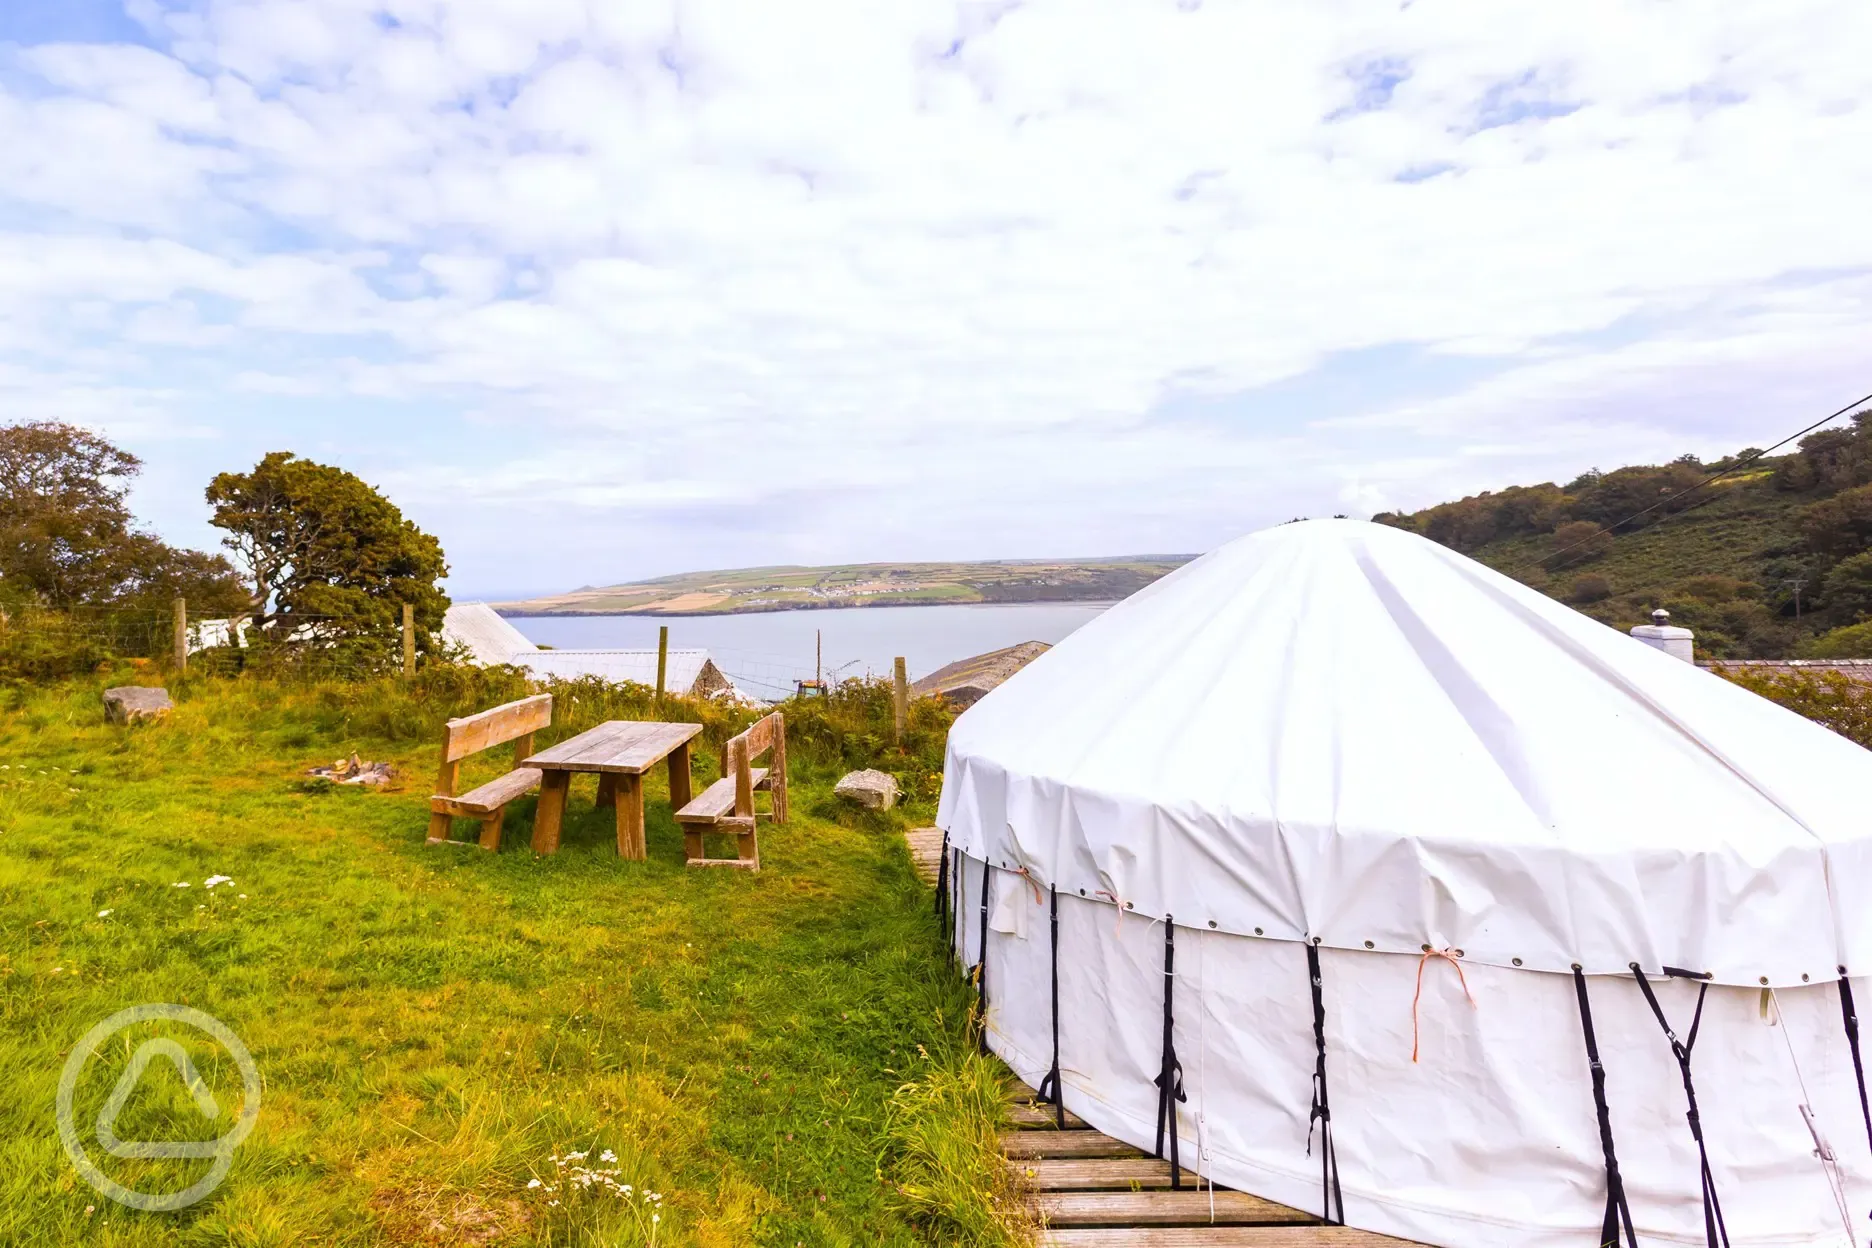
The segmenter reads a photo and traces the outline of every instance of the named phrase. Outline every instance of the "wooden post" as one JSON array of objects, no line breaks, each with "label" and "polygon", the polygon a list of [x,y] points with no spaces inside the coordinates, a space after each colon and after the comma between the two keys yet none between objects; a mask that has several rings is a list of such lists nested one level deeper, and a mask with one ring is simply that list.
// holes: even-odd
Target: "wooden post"
[{"label": "wooden post", "polygon": [[656,685],[655,692],[659,713],[665,697],[669,631],[668,626],[659,626],[659,634]]},{"label": "wooden post", "polygon": [[179,673],[185,673],[187,668],[187,611],[185,598],[177,597],[173,602],[174,622],[173,650],[175,670]]},{"label": "wooden post", "polygon": [[415,634],[412,604],[404,603],[402,607],[402,619],[401,623],[402,637],[403,672],[404,676],[413,676],[415,669]]},{"label": "wooden post", "polygon": [[901,747],[905,737],[907,726],[908,690],[905,657],[899,656],[894,659],[894,729],[893,742]]},{"label": "wooden post", "polygon": [[823,648],[822,641],[822,630],[815,629],[815,669],[814,686],[816,691],[822,696],[825,692],[822,671]]}]

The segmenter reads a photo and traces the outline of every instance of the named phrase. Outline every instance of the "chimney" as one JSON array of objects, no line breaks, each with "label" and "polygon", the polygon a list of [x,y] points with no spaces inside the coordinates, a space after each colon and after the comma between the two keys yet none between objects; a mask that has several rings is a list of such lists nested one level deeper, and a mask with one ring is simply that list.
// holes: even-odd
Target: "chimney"
[{"label": "chimney", "polygon": [[1631,636],[1645,644],[1687,662],[1694,663],[1693,632],[1685,628],[1671,626],[1669,612],[1660,608],[1652,612],[1652,624],[1638,626],[1631,629]]}]

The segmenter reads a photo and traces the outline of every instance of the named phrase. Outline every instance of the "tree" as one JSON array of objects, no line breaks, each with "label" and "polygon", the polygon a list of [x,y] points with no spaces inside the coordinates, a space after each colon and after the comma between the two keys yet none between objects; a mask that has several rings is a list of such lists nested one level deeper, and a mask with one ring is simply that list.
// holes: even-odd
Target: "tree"
[{"label": "tree", "polygon": [[1842,560],[1827,573],[1822,586],[1823,601],[1833,615],[1847,621],[1851,621],[1872,610],[1872,552],[1863,552]]},{"label": "tree", "polygon": [[0,582],[11,596],[35,600],[62,609],[80,605],[166,605],[169,598],[182,594],[209,611],[238,603],[242,596],[235,571],[223,558],[175,548],[136,528],[127,504],[128,485],[142,467],[138,458],[93,433],[60,422],[36,421],[0,427]]},{"label": "tree", "polygon": [[1801,510],[1794,516],[1810,550],[1827,554],[1849,554],[1864,549],[1872,537],[1872,484],[1849,489]]},{"label": "tree", "polygon": [[[439,541],[423,532],[378,491],[348,471],[298,458],[285,451],[267,454],[251,473],[220,473],[205,494],[214,510],[212,524],[229,532],[223,542],[254,579],[250,607],[262,629],[316,617],[320,635],[389,640],[398,628],[402,603],[413,605],[419,646],[428,650],[430,634],[439,629],[449,601],[435,583],[448,573]],[[275,630],[276,636],[290,635],[289,627]]]},{"label": "tree", "polygon": [[1799,649],[1800,657],[1818,659],[1872,658],[1872,622],[1862,622],[1831,630],[1805,642]]}]

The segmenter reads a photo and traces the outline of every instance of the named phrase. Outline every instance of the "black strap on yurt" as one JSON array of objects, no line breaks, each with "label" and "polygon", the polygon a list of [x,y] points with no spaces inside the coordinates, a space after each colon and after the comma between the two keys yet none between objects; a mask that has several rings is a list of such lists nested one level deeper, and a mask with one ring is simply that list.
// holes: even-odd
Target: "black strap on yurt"
[{"label": "black strap on yurt", "polygon": [[960,928],[964,888],[962,872],[962,852],[958,846],[951,851],[950,889],[951,893],[947,930],[951,959],[958,964],[965,963],[965,952],[961,949],[962,939]]},{"label": "black strap on yurt", "polygon": [[1667,966],[1662,969],[1666,977],[1700,981],[1696,1008],[1687,1038],[1680,1040],[1672,1028],[1640,966],[1634,962],[1630,967],[1651,1009],[1669,1040],[1680,1069],[1688,1104],[1687,1119],[1700,1154],[1702,1190],[1707,1243],[1710,1248],[1728,1248],[1729,1244],[1724,1220],[1709,1163],[1691,1072],[1691,1055],[1696,1041],[1710,976]]},{"label": "black strap on yurt", "polygon": [[1163,1159],[1166,1126],[1169,1134],[1169,1154],[1172,1190],[1180,1189],[1179,1131],[1175,1105],[1188,1100],[1183,1085],[1183,1069],[1175,1053],[1173,1039],[1174,924],[1166,915],[1163,1000],[1162,1067],[1155,1080],[1159,1093],[1155,1156]]},{"label": "black strap on yurt", "polygon": [[985,858],[983,866],[979,915],[979,958],[976,970],[979,1006],[979,1021],[978,1044],[979,1052],[985,1056],[989,1051],[986,1038],[989,999],[986,951],[989,920],[989,900],[991,864]]},{"label": "black strap on yurt", "polygon": [[1869,1140],[1872,1141],[1872,1103],[1868,1103],[1868,1094],[1860,1042],[1859,1026],[1854,999],[1846,967],[1841,966],[1839,984],[1841,1004],[1845,1029],[1856,1077],[1858,1091]]},{"label": "black strap on yurt", "polygon": [[[1619,1248],[1622,1242],[1633,1248],[1637,1243],[1615,1150],[1606,1094],[1606,1079],[1596,1040],[1586,982],[1582,967],[1575,963],[1573,970],[1586,1050],[1589,1060],[1594,1098],[1606,1173],[1607,1201],[1600,1239],[1601,1248]],[[1625,1239],[1620,1241],[1621,1226]]]},{"label": "black strap on yurt", "polygon": [[1317,939],[1306,944],[1313,1011],[1313,1026],[1316,1045],[1316,1068],[1313,1081],[1313,1099],[1309,1119],[1307,1151],[1310,1157],[1314,1123],[1320,1124],[1322,1150],[1322,1197],[1324,1205],[1322,1220],[1326,1225],[1344,1225],[1343,1199],[1331,1129],[1331,1114],[1327,1089],[1325,1018],[1322,976]]},{"label": "black strap on yurt", "polygon": [[1040,1102],[1052,1104],[1055,1108],[1056,1125],[1061,1131],[1065,1128],[1063,1100],[1060,1079],[1059,1004],[1059,928],[1057,887],[1049,887],[1050,901],[1052,1051],[1052,1065],[1037,1089],[1037,1098]]},{"label": "black strap on yurt", "polygon": [[944,917],[947,905],[949,853],[949,834],[946,830],[943,835],[941,852],[939,858],[939,874],[935,889],[934,910],[940,922]]}]

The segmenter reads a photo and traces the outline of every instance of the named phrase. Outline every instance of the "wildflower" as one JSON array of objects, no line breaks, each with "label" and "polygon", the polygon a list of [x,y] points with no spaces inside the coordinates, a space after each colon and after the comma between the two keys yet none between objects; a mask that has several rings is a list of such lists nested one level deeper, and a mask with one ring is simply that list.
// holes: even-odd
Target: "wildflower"
[{"label": "wildflower", "polygon": [[211,889],[221,884],[232,883],[232,877],[217,874],[210,877],[204,882],[204,887]]},{"label": "wildflower", "polygon": [[182,881],[174,883],[173,887],[178,888],[186,888],[190,887],[190,883],[186,881]]},{"label": "wildflower", "polygon": [[536,1177],[529,1180],[526,1186],[529,1189],[536,1189],[542,1187],[542,1181]]},{"label": "wildflower", "polygon": [[612,1150],[606,1149],[600,1153],[600,1160],[607,1163],[615,1162],[617,1158],[615,1154]]},{"label": "wildflower", "polygon": [[101,910],[97,913],[97,917],[102,918],[107,917],[113,912],[109,907]]},{"label": "wildflower", "polygon": [[61,967],[55,967],[51,969],[51,974],[56,974],[61,973],[62,969]]},{"label": "wildflower", "polygon": [[238,894],[238,899],[243,900],[247,899],[247,894]]}]

